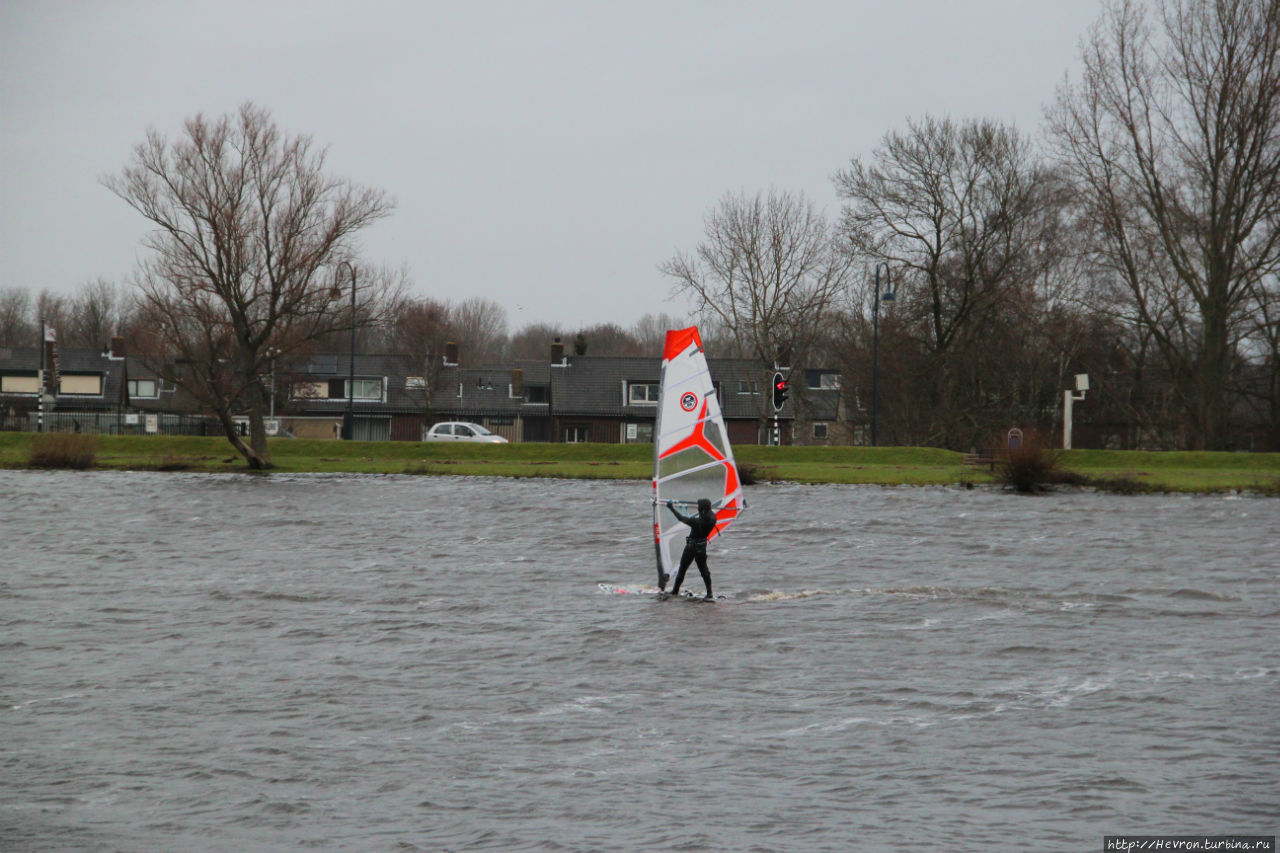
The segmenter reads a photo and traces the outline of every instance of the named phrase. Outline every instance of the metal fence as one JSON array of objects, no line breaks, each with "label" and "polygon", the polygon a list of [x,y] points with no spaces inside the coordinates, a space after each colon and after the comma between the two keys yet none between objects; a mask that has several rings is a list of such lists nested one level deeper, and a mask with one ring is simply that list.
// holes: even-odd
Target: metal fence
[{"label": "metal fence", "polygon": [[[133,414],[109,412],[46,412],[43,417],[43,430],[47,432],[67,432],[116,435],[223,435],[223,429],[217,420],[197,415],[164,413],[144,414]],[[0,414],[0,431],[39,431],[40,425],[38,413],[29,412],[15,415]]]}]

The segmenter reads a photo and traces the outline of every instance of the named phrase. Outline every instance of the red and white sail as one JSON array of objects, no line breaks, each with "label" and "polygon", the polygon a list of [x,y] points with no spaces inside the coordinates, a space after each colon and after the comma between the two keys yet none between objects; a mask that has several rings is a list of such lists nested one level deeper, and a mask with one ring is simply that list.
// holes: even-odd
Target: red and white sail
[{"label": "red and white sail", "polygon": [[655,428],[655,457],[653,481],[654,537],[660,585],[663,574],[674,576],[689,529],[665,505],[673,499],[684,516],[692,514],[700,497],[710,499],[718,521],[712,537],[717,536],[736,520],[745,507],[741,483],[719,403],[696,327],[667,332],[658,416]]}]

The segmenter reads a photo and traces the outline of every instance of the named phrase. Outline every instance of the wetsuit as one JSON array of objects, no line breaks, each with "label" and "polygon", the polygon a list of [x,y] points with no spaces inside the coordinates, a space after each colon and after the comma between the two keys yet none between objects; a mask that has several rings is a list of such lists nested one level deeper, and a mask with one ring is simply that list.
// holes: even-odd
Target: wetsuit
[{"label": "wetsuit", "polygon": [[679,567],[671,593],[678,594],[690,563],[695,562],[705,584],[707,598],[712,598],[712,584],[707,562],[707,541],[717,523],[716,515],[711,510],[710,500],[704,498],[699,500],[697,513],[691,516],[683,516],[670,501],[668,506],[677,519],[692,528],[686,540],[686,545],[680,560]]}]

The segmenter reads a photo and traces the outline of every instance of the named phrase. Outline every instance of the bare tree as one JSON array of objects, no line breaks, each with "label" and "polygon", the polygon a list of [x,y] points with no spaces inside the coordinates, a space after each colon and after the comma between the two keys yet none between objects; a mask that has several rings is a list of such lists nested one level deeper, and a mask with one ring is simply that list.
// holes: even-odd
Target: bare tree
[{"label": "bare tree", "polygon": [[[143,261],[138,274],[143,318],[149,334],[140,352],[158,374],[184,388],[221,421],[228,438],[253,469],[271,467],[263,418],[268,394],[263,381],[272,353],[291,354],[326,332],[354,324],[363,311],[349,307],[350,277],[356,274],[354,236],[392,211],[392,202],[382,193],[325,175],[325,151],[315,149],[309,137],[283,134],[265,110],[247,103],[234,115],[212,120],[199,115],[185,121],[185,136],[172,143],[153,129],[135,149],[132,160],[119,175],[103,178],[103,183],[156,227],[143,241],[152,254]],[[375,284],[357,290],[366,308],[384,302]],[[248,414],[249,443],[238,437],[232,414],[243,410]]]},{"label": "bare tree", "polygon": [[1276,266],[1280,245],[1275,213],[1280,203],[1280,4],[1272,0],[1160,0],[1155,16],[1133,0],[1111,0],[1084,45],[1082,79],[1062,87],[1049,117],[1059,157],[1087,202],[1099,236],[1101,259],[1127,287],[1129,315],[1152,335],[1190,419],[1193,445],[1211,450],[1228,447],[1232,404],[1238,397],[1237,346],[1249,323],[1251,288]]},{"label": "bare tree", "polygon": [[675,280],[676,289],[690,295],[702,316],[718,322],[733,335],[738,350],[768,363],[786,352],[796,364],[802,364],[820,331],[823,320],[842,293],[849,280],[850,259],[835,246],[833,228],[804,194],[772,190],[752,196],[728,194],[704,216],[706,238],[690,253],[680,252],[659,266],[660,271]]},{"label": "bare tree", "polygon": [[666,332],[683,328],[689,325],[688,321],[676,318],[666,314],[649,314],[645,315],[633,325],[630,334],[636,341],[642,355],[656,355],[662,353],[665,343]]},{"label": "bare tree", "polygon": [[1042,216],[1050,200],[1043,175],[1031,151],[1030,142],[1014,130],[989,120],[957,122],[931,118],[909,123],[907,132],[889,132],[868,165],[857,159],[834,177],[838,193],[849,202],[843,216],[844,232],[857,255],[871,262],[889,262],[898,281],[907,280],[924,313],[923,344],[935,352],[945,352],[966,335],[981,334],[982,319],[999,310],[1013,285],[1030,286],[1035,282],[1037,251],[1052,220]]},{"label": "bare tree", "polygon": [[447,328],[452,340],[457,343],[470,364],[478,365],[496,362],[504,356],[508,340],[506,309],[496,302],[480,297],[471,297],[449,305]]},{"label": "bare tree", "polygon": [[41,320],[56,331],[60,331],[70,326],[72,313],[72,302],[66,295],[54,292],[47,288],[43,288],[38,294],[36,300],[36,312],[35,323],[38,327]]},{"label": "bare tree", "polygon": [[24,288],[11,287],[0,289],[0,348],[27,346],[38,347],[39,333],[36,324],[32,322],[32,304],[29,291]]},{"label": "bare tree", "polygon": [[429,412],[431,391],[438,387],[448,335],[447,329],[448,309],[447,305],[429,298],[403,298],[390,313],[392,319],[388,326],[388,348],[391,352],[409,357],[424,380],[419,396],[425,412]]},{"label": "bare tree", "polygon": [[72,296],[68,313],[68,328],[60,331],[60,339],[65,346],[96,347],[105,346],[121,327],[125,307],[118,285],[101,278],[82,284]]},{"label": "bare tree", "polygon": [[549,359],[551,341],[558,337],[564,339],[567,333],[564,328],[558,325],[546,323],[533,323],[523,327],[510,337],[508,357],[514,360],[534,360]]},{"label": "bare tree", "polygon": [[[598,356],[641,356],[653,354],[652,350],[647,351],[635,336],[633,330],[624,328],[614,323],[602,323],[582,328],[575,337],[575,353],[580,338],[585,352]],[[661,351],[661,345],[657,351]]]},{"label": "bare tree", "polygon": [[[357,272],[357,297],[354,330],[346,323],[320,334],[305,348],[307,352],[321,352],[344,353],[350,350],[354,331],[355,351],[362,353],[394,352],[395,327],[400,307],[404,304],[413,288],[413,279],[407,266],[393,267],[360,263]],[[350,268],[342,266],[342,280],[335,285],[343,291],[349,315],[351,281]]]},{"label": "bare tree", "polygon": [[1280,450],[1280,269],[1260,278],[1251,289],[1252,306],[1250,310],[1253,322],[1244,339],[1245,383],[1243,391],[1246,400],[1265,426],[1268,448]]},{"label": "bare tree", "polygon": [[1055,372],[1044,370],[1043,359],[1058,360],[1058,352],[1045,352],[1037,332],[1061,287],[1053,272],[1060,258],[1061,207],[1057,183],[1037,159],[1028,138],[991,119],[953,122],[929,117],[887,134],[868,164],[856,159],[833,179],[846,204],[842,226],[852,252],[868,269],[849,315],[847,361],[867,367],[853,371],[865,388],[870,385],[871,322],[873,265],[887,263],[898,300],[891,313],[881,310],[881,344],[895,379],[887,400],[897,440],[962,447],[985,441],[1000,424],[1008,425],[1052,405],[1057,382]]}]

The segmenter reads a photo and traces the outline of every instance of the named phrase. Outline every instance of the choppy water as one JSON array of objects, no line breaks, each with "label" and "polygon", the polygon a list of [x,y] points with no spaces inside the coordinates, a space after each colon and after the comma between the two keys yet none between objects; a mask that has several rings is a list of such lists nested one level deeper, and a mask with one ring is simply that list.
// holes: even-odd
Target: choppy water
[{"label": "choppy water", "polygon": [[754,509],[711,553],[719,605],[601,593],[596,584],[653,582],[646,484],[432,478],[0,472],[0,849],[25,851],[898,850],[1095,850],[1114,833],[1275,833],[1280,799],[1280,502],[1274,499],[1063,494],[1037,498],[955,489],[769,486],[748,491]]}]

